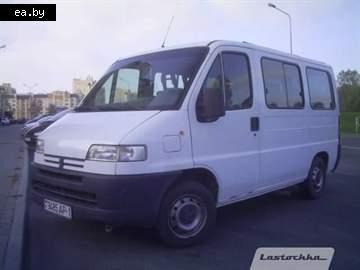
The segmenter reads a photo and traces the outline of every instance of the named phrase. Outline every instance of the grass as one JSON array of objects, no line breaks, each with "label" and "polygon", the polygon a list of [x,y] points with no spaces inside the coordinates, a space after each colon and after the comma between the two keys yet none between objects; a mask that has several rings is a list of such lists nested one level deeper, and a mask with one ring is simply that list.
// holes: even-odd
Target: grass
[{"label": "grass", "polygon": [[[359,117],[360,119],[360,112],[342,112],[341,115],[341,123],[340,121],[341,131],[343,133],[355,133],[355,117]],[[358,131],[359,133],[360,131],[360,126]]]}]

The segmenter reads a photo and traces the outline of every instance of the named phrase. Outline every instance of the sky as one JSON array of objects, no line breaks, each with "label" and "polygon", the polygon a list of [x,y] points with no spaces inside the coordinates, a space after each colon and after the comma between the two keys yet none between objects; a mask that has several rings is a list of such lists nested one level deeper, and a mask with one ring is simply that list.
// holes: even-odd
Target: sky
[{"label": "sky", "polygon": [[[33,92],[42,93],[58,90],[71,90],[72,78],[84,78],[89,74],[98,79],[115,60],[144,51],[160,48],[171,17],[175,16],[166,44],[170,46],[219,39],[245,41],[283,51],[289,52],[289,34],[288,17],[267,6],[268,1],[212,0],[101,0],[16,1],[0,0],[0,3],[57,3],[57,20],[53,22],[8,22],[0,21],[0,45],[6,44],[6,48],[0,50],[0,83],[9,82],[16,88],[18,93],[26,93],[34,85]],[[293,26],[293,48],[294,54],[325,62],[333,66],[336,73],[343,69],[360,69],[360,0],[306,0],[280,1],[270,0],[276,5],[291,14]]]}]

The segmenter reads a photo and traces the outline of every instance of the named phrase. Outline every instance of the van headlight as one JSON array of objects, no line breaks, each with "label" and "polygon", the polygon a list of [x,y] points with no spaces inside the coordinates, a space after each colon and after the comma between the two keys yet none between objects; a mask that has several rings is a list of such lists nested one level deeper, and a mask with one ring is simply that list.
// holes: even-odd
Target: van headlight
[{"label": "van headlight", "polygon": [[44,140],[38,139],[36,142],[36,150],[34,150],[38,153],[44,153]]},{"label": "van headlight", "polygon": [[146,151],[146,147],[143,145],[128,145],[124,146],[114,145],[92,145],[89,149],[87,156],[87,160],[107,161],[118,162],[116,161],[124,162],[139,161],[145,161],[147,156]]}]

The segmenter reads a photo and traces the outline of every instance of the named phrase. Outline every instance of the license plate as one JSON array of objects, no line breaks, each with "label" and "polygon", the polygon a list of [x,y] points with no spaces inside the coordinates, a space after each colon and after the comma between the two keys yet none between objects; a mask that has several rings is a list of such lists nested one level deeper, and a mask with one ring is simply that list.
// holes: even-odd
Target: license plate
[{"label": "license plate", "polygon": [[44,209],[47,211],[60,216],[70,219],[72,218],[72,214],[71,207],[57,202],[46,199],[44,199]]}]

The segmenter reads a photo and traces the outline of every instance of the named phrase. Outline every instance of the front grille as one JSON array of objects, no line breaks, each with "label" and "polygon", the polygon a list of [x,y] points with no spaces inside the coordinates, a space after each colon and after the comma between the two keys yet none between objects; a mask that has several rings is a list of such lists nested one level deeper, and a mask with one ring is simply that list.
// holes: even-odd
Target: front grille
[{"label": "front grille", "polygon": [[52,155],[48,154],[44,154],[44,162],[48,164],[49,166],[54,167],[72,169],[76,169],[83,168],[85,160],[83,159],[67,157]]},{"label": "front grille", "polygon": [[38,192],[44,195],[49,195],[62,199],[69,200],[67,201],[79,202],[85,204],[91,205],[93,206],[97,204],[96,195],[95,193],[91,193],[82,191],[75,190],[68,188],[61,187],[53,184],[50,184],[35,180],[32,184],[33,189]]},{"label": "front grille", "polygon": [[45,177],[55,178],[59,180],[72,182],[76,182],[78,183],[82,182],[82,178],[81,176],[65,174],[64,173],[51,171],[44,169],[39,169],[38,174],[39,177],[42,177],[47,178]]}]

